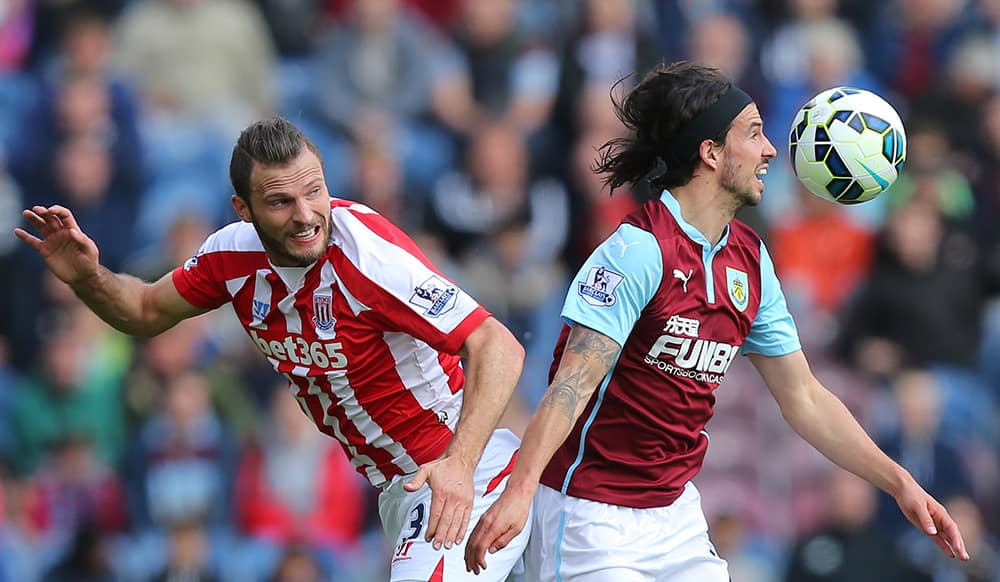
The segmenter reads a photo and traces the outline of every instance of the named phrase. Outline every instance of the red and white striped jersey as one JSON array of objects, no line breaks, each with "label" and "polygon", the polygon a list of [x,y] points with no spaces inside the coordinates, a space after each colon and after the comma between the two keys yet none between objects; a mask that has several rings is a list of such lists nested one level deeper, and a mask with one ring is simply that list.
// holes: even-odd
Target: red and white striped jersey
[{"label": "red and white striped jersey", "polygon": [[350,201],[331,199],[331,238],[326,254],[306,271],[300,286],[290,289],[268,258],[252,224],[241,222],[231,224],[210,235],[196,255],[173,272],[173,281],[180,294],[193,305],[210,309],[231,302],[247,333],[277,371],[285,376],[302,408],[320,430],[341,442],[356,469],[378,488],[395,476],[416,471],[418,466],[439,456],[449,443],[461,412],[464,375],[457,353],[469,334],[490,314],[444,276],[429,261],[410,238],[371,208]]}]

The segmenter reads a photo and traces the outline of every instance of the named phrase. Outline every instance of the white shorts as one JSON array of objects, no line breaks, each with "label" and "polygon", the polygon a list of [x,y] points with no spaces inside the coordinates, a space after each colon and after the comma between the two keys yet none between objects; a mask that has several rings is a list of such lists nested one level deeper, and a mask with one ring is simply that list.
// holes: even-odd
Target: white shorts
[{"label": "white shorts", "polygon": [[643,509],[613,505],[569,496],[542,485],[534,498],[534,516],[530,541],[525,554],[525,581],[530,582],[606,582],[726,582],[730,580],[727,563],[719,557],[709,539],[697,489],[689,481],[682,495],[671,506]]},{"label": "white shorts", "polygon": [[387,538],[392,544],[394,549],[391,561],[390,582],[418,581],[423,582],[453,582],[457,581],[503,582],[516,567],[520,571],[520,560],[530,535],[530,528],[526,527],[508,546],[494,554],[487,554],[487,568],[477,576],[466,570],[464,558],[465,545],[479,519],[505,489],[514,454],[520,445],[519,439],[510,430],[500,429],[493,433],[474,472],[475,499],[469,526],[462,543],[447,550],[442,546],[440,550],[435,550],[431,542],[425,540],[432,490],[426,485],[412,494],[402,487],[413,475],[398,476],[381,493],[378,500],[380,517]]}]

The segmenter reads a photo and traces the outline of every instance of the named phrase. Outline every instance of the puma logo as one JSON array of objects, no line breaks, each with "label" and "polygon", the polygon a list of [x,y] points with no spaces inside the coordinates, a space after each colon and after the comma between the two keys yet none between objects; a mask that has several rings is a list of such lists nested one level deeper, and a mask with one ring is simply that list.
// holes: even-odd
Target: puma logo
[{"label": "puma logo", "polygon": [[674,278],[681,280],[683,283],[683,290],[685,293],[688,291],[687,286],[688,282],[693,275],[693,269],[689,270],[686,276],[680,269],[673,269],[673,274]]},{"label": "puma logo", "polygon": [[624,255],[627,249],[631,246],[638,245],[642,241],[636,241],[631,243],[627,243],[621,235],[617,235],[610,243],[611,246],[617,246],[621,247],[621,251],[620,258],[624,258]]}]

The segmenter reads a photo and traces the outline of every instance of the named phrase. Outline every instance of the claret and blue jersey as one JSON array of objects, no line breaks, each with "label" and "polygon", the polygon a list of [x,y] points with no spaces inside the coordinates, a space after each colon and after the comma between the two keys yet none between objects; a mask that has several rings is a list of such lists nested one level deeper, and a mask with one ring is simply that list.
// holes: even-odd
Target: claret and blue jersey
[{"label": "claret and blue jersey", "polygon": [[553,374],[561,358],[570,325],[582,325],[606,335],[623,347],[617,360],[543,474],[542,483],[571,496],[631,507],[659,507],[671,504],[701,467],[709,442],[705,427],[712,415],[715,391],[738,352],[778,356],[792,353],[801,347],[765,245],[757,234],[741,222],[734,220],[714,247],[699,231],[683,220],[677,200],[666,190],[659,200],[651,201],[625,219],[616,232],[599,246],[581,268],[568,293],[562,315],[567,324],[554,352]]}]

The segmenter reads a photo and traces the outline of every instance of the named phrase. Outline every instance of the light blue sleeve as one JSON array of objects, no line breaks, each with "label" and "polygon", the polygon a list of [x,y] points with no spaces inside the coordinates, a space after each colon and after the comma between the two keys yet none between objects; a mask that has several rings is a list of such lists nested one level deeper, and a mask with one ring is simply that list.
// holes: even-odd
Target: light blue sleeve
[{"label": "light blue sleeve", "polygon": [[748,336],[742,346],[742,354],[757,353],[768,356],[779,356],[789,354],[801,348],[794,321],[788,309],[775,272],[772,261],[763,242],[761,242],[760,255],[761,285],[761,301],[759,310],[753,322]]},{"label": "light blue sleeve", "polygon": [[639,316],[658,288],[662,279],[663,261],[660,247],[654,236],[650,233],[631,225],[623,224],[591,254],[572,282],[562,310],[562,318],[570,325],[578,323],[606,335],[623,346]]}]

